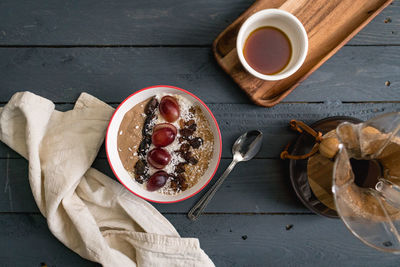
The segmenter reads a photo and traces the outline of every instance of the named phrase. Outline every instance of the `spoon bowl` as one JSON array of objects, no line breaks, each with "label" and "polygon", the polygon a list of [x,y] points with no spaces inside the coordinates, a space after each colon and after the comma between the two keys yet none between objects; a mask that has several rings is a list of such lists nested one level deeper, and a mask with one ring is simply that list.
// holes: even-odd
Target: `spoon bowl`
[{"label": "spoon bowl", "polygon": [[241,161],[247,161],[251,159],[258,153],[261,148],[263,135],[261,131],[256,130],[252,130],[254,131],[250,131],[243,134],[237,139],[232,147],[232,153],[234,157],[234,159],[236,158],[238,162]]},{"label": "spoon bowl", "polygon": [[233,159],[231,163],[221,176],[215,183],[202,197],[194,206],[188,213],[188,218],[191,220],[196,220],[201,214],[209,202],[213,197],[219,188],[237,163],[241,161],[247,161],[251,159],[258,153],[261,148],[262,144],[262,132],[257,130],[253,130],[245,133],[238,138],[235,142],[232,148]]}]

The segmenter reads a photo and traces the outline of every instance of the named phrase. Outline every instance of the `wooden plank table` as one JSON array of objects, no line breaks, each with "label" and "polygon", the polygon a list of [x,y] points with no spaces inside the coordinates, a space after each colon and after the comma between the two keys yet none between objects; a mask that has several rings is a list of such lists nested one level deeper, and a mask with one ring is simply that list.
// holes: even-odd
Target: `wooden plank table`
[{"label": "wooden plank table", "polygon": [[[120,1],[2,0],[0,4],[0,101],[3,106],[16,91],[28,90],[55,101],[59,110],[69,110],[80,93],[85,91],[115,106],[131,93],[143,87],[158,84],[169,84],[184,88],[196,94],[206,102],[214,113],[222,130],[223,142],[223,157],[217,177],[228,164],[231,158],[230,145],[244,131],[257,128],[264,132],[264,146],[256,159],[238,165],[197,222],[190,222],[185,215],[201,194],[178,204],[155,205],[172,223],[184,237],[198,237],[204,250],[218,266],[400,266],[400,257],[376,251],[364,245],[348,231],[340,220],[327,219],[313,214],[300,203],[289,186],[287,162],[279,160],[279,153],[287,142],[296,136],[287,129],[289,119],[299,119],[309,123],[328,116],[345,115],[366,119],[387,112],[400,110],[400,1],[396,0],[341,50],[301,85],[282,103],[270,109],[254,106],[217,65],[211,53],[211,43],[215,37],[251,4],[254,0],[174,0]],[[32,197],[28,181],[27,162],[5,145],[0,143],[0,266],[40,266],[43,262],[50,266],[98,266],[73,253],[52,236]],[[113,178],[106,161],[104,147],[93,165]]]}]

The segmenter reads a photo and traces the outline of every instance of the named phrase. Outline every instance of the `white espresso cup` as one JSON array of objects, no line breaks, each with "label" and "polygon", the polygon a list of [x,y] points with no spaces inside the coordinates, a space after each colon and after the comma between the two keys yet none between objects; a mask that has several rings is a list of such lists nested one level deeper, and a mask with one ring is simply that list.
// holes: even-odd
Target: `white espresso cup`
[{"label": "white espresso cup", "polygon": [[[302,65],[306,57],[308,49],[308,37],[303,25],[295,16],[288,12],[278,9],[266,9],[258,12],[249,17],[242,25],[238,33],[236,46],[239,59],[241,63],[247,71],[256,77],[265,80],[280,80],[288,77],[296,72]],[[292,50],[291,57],[288,64],[279,72],[275,74],[269,75],[264,74],[257,71],[250,66],[244,57],[243,50],[245,43],[250,34],[257,29],[263,27],[269,27],[267,26],[277,28],[286,34],[290,41]]]}]

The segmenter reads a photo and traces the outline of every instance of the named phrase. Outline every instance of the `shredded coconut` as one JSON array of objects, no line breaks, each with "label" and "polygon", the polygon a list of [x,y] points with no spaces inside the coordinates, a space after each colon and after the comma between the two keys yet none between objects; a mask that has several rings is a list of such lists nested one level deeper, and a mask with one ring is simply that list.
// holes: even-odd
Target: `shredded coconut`
[{"label": "shredded coconut", "polygon": [[181,191],[179,188],[176,192],[171,186],[171,180],[169,179],[164,186],[157,191],[159,193],[169,195],[176,195],[180,193]]}]

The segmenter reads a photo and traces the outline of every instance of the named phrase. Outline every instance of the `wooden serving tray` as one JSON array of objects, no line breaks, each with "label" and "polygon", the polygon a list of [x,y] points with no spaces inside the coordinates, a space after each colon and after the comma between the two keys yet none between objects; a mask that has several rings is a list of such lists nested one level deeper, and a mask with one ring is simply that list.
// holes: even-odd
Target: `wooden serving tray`
[{"label": "wooden serving tray", "polygon": [[[273,106],[283,100],[287,95],[342,47],[387,6],[393,1],[390,0],[271,0],[258,0],[246,11],[219,35],[213,44],[213,51],[217,61],[221,66],[233,79],[249,96],[256,104],[267,107]],[[267,8],[276,8],[288,11],[296,16],[303,24],[307,32],[309,40],[308,54],[302,67],[293,75],[285,79],[278,81],[265,81],[257,78],[248,73],[242,66],[237,55],[236,48],[236,37],[242,23],[250,16],[256,12]]]}]

